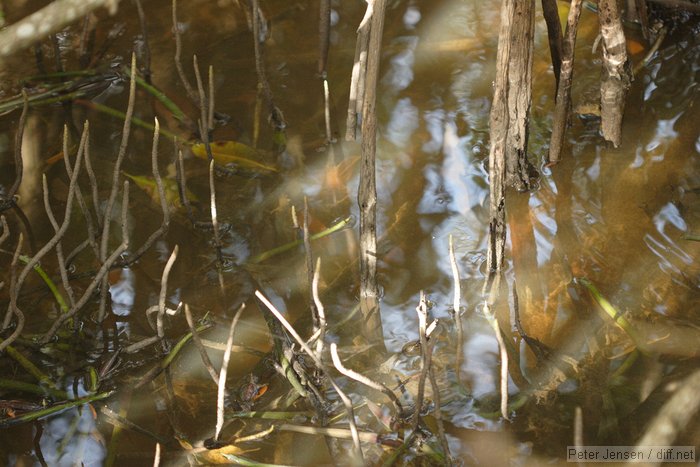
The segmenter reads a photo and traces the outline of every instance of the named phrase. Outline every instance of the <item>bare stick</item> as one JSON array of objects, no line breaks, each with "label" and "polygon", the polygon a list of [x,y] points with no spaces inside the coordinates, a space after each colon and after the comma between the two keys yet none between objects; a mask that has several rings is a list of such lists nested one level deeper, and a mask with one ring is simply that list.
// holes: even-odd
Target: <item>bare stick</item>
[{"label": "bare stick", "polygon": [[562,56],[563,39],[560,20],[556,0],[542,0],[542,6],[543,14],[547,27],[548,38],[550,53],[556,84],[555,91],[559,84]]},{"label": "bare stick", "polygon": [[330,345],[330,350],[333,363],[336,369],[342,374],[370,388],[384,393],[392,402],[394,404],[397,416],[401,416],[403,409],[401,402],[392,390],[382,383],[374,381],[367,377],[355,371],[344,366],[339,356],[337,348],[337,344],[333,342]]},{"label": "bare stick", "polygon": [[139,258],[163,235],[168,231],[170,219],[170,211],[165,193],[165,189],[158,168],[158,149],[160,129],[159,121],[156,117],[154,120],[154,131],[151,156],[151,162],[152,174],[155,182],[161,208],[163,215],[162,223],[135,252],[129,255],[128,265],[134,262]]},{"label": "bare stick", "polygon": [[159,296],[157,320],[157,334],[160,340],[164,354],[165,353],[169,352],[170,348],[165,338],[164,326],[165,304],[167,289],[169,275],[173,265],[177,258],[179,248],[176,244],[163,270],[161,281],[161,286]]},{"label": "bare stick", "polygon": [[26,124],[26,118],[28,111],[29,104],[27,95],[25,90],[23,90],[24,106],[20,118],[17,131],[15,137],[14,160],[15,166],[15,180],[7,193],[0,198],[0,212],[10,208],[15,204],[14,197],[18,190],[23,177],[23,162],[21,150],[24,131]]},{"label": "bare stick", "polygon": [[358,117],[362,114],[362,103],[364,99],[367,60],[370,32],[370,21],[373,11],[373,7],[375,0],[368,0],[365,15],[357,31],[358,38],[357,38],[355,55],[351,78],[351,83],[349,97],[348,112],[346,126],[346,140],[349,141],[356,139]]},{"label": "bare stick", "polygon": [[[75,305],[75,299],[74,292],[68,278],[68,273],[66,267],[65,258],[63,252],[62,243],[60,240],[56,245],[56,252],[59,270],[63,286],[67,293],[71,306]],[[52,209],[50,205],[48,184],[45,172],[42,176],[43,199],[46,212],[55,233],[57,233],[60,227],[55,217]]]},{"label": "bare stick", "polygon": [[160,443],[156,443],[153,467],[159,467],[160,463],[161,453],[161,448]]},{"label": "bare stick", "polygon": [[[48,331],[39,341],[42,345],[48,343],[64,322],[74,317],[88,301],[97,287],[106,277],[108,273],[119,258],[127,250],[129,243],[129,239],[127,221],[127,214],[129,199],[129,183],[127,179],[124,183],[121,218],[122,242],[102,264],[91,283],[87,287],[82,296],[68,312],[59,316]],[[76,171],[78,170],[76,163]]]},{"label": "bare stick", "polygon": [[308,201],[306,197],[304,197],[304,208],[303,231],[303,239],[305,255],[305,264],[307,275],[308,292],[311,300],[310,306],[314,328],[314,332],[320,328],[320,321],[313,297],[313,274],[312,253],[309,232],[309,218]]},{"label": "bare stick", "polygon": [[274,315],[297,342],[301,347],[314,361],[316,365],[328,379],[334,389],[343,401],[346,411],[354,445],[356,459],[354,461],[364,463],[364,459],[360,444],[360,440],[354,417],[354,412],[351,401],[347,396],[331,377],[322,361],[309,347],[303,340],[291,325],[266,297],[257,289],[255,295],[270,311]]},{"label": "bare stick", "polygon": [[231,350],[233,343],[234,332],[243,310],[245,309],[245,302],[239,308],[235,314],[230,325],[226,347],[223,357],[221,370],[219,374],[218,382],[217,401],[217,419],[214,439],[218,442],[224,421],[224,401],[226,381],[229,361],[231,354]]},{"label": "bare stick", "polygon": [[461,294],[461,287],[459,270],[454,251],[453,238],[451,234],[449,236],[449,255],[453,278],[454,287],[453,310],[454,317],[457,335],[456,336],[456,344],[455,352],[456,356],[455,363],[455,368],[456,380],[459,382],[461,378],[461,366],[463,354],[462,348],[463,342],[463,329],[460,310]]},{"label": "bare stick", "polygon": [[[17,280],[17,267],[23,244],[24,235],[20,232],[17,245],[16,245],[12,261],[10,267],[11,274],[10,283],[10,295],[16,294]],[[3,330],[7,329],[11,324],[12,316],[15,315],[19,318],[21,316],[23,320],[23,315],[19,309],[16,307],[9,307],[6,313],[3,324],[2,329]],[[16,314],[18,310],[21,314]]]},{"label": "bare stick", "polygon": [[5,216],[0,216],[0,225],[2,228],[2,235],[0,235],[0,245],[1,245],[6,241],[10,234],[9,227],[6,220]]},{"label": "bare stick", "polygon": [[600,0],[598,6],[599,25],[602,38],[603,64],[603,70],[600,88],[601,94],[601,133],[605,140],[612,142],[614,147],[619,147],[621,140],[622,122],[627,93],[632,78],[626,48],[626,41],[619,9],[616,0]]},{"label": "bare stick", "polygon": [[[219,230],[218,218],[217,213],[216,196],[214,180],[214,160],[212,159],[209,163],[209,174],[210,196],[210,209],[212,221],[215,244],[219,266],[223,265],[222,245]],[[221,273],[221,267],[219,267],[219,277],[220,287],[223,291],[223,277]]]},{"label": "bare stick", "polygon": [[178,148],[176,140],[174,141],[175,149],[177,153],[176,166],[176,179],[178,186],[179,197],[182,205],[186,208],[187,215],[193,225],[195,224],[194,217],[190,201],[187,195],[187,187],[186,176],[184,168],[184,162],[182,150]]},{"label": "bare stick", "polygon": [[[19,292],[27,276],[46,254],[54,248],[67,231],[70,221],[75,194],[78,175],[80,171],[81,164],[84,151],[79,148],[73,173],[69,184],[68,195],[63,223],[53,237],[32,257],[19,274],[14,289],[10,295],[10,304],[8,310],[12,310],[18,318],[17,328],[13,334],[13,340],[21,333],[24,322],[24,318],[17,306],[17,301]],[[84,148],[88,125],[86,121],[81,140],[81,146]],[[0,351],[2,351],[11,341],[9,338],[0,344]],[[5,327],[9,324],[6,318]]]},{"label": "bare stick", "polygon": [[[102,228],[102,221],[103,223],[102,214],[99,205],[99,199],[97,179],[94,171],[92,166],[90,152],[89,139],[85,149],[85,165],[91,189],[93,201],[94,210],[96,215],[98,228]],[[64,155],[65,158],[65,152]]]},{"label": "bare stick", "polygon": [[[116,199],[119,186],[119,179],[121,171],[121,165],[125,156],[130,133],[135,99],[136,71],[136,61],[135,54],[132,53],[129,97],[125,119],[119,151],[117,157],[113,174],[112,185],[103,218],[102,234],[100,248],[100,261],[105,262],[107,254],[111,222],[110,224],[111,215]],[[104,320],[106,312],[106,303],[109,284],[106,277],[102,284],[98,317],[99,322]]]},{"label": "bare stick", "polygon": [[175,38],[175,54],[174,59],[177,72],[181,82],[185,88],[187,94],[192,101],[198,106],[199,101],[197,95],[185,74],[181,59],[181,51],[182,49],[179,24],[177,18],[177,0],[172,0],[172,11],[173,31]]},{"label": "bare stick", "polygon": [[509,420],[507,407],[508,403],[508,355],[499,324],[491,308],[495,302],[500,285],[500,274],[494,274],[495,278],[487,279],[483,290],[488,291],[488,298],[484,301],[483,310],[484,316],[487,318],[495,334],[498,343],[501,362],[500,381],[501,402],[500,407],[503,418]]},{"label": "bare stick", "polygon": [[312,282],[312,295],[315,304],[319,322],[318,325],[318,329],[319,335],[316,342],[316,351],[320,356],[323,352],[323,348],[325,343],[325,336],[327,325],[325,314],[325,309],[320,299],[318,285],[320,276],[321,258],[319,257],[316,262],[316,266],[314,270],[314,274]]},{"label": "bare stick", "polygon": [[141,0],[134,0],[136,4],[143,41],[143,62],[144,60],[142,71],[145,81],[149,84],[151,84],[151,59],[148,32],[145,14],[142,5]]},{"label": "bare stick", "polygon": [[[89,244],[92,246],[96,257],[99,257],[99,248],[97,244],[97,239],[92,217],[82,194],[82,191],[78,183],[76,186],[76,197],[79,206],[85,218]],[[69,178],[72,176],[72,169],[69,156],[68,139],[69,135],[68,130],[68,126],[64,124],[63,145],[64,161],[66,172]],[[85,131],[87,132],[84,145],[84,159],[87,168],[90,142],[89,135],[89,127]]]},{"label": "bare stick", "polygon": [[192,334],[192,338],[195,345],[200,353],[203,363],[207,371],[210,375],[215,384],[218,384],[219,377],[208,355],[201,339],[198,333],[188,304],[184,304],[184,308],[185,316],[189,327]]},{"label": "bare stick", "polygon": [[208,130],[210,131],[214,129],[214,116],[215,100],[214,79],[214,75],[213,66],[211,65],[209,66],[208,75],[209,97],[209,102],[207,108],[208,112],[207,116],[207,120]]},{"label": "bare stick", "polygon": [[318,72],[320,77],[325,81],[326,79],[326,70],[328,55],[330,44],[330,19],[331,11],[330,0],[320,0],[319,9],[319,53]]},{"label": "bare stick", "polygon": [[376,129],[377,125],[376,108],[376,96],[386,0],[376,0],[372,14],[366,78],[366,88],[363,102],[362,123],[362,150],[358,201],[360,208],[360,303],[365,325],[365,334],[371,343],[383,343],[383,336],[379,305],[379,292],[376,275],[377,250],[376,213],[377,194],[376,189]]},{"label": "bare stick", "polygon": [[256,71],[258,79],[258,87],[262,94],[266,104],[268,112],[269,121],[275,131],[282,131],[287,126],[283,115],[280,109],[275,105],[272,92],[265,72],[264,55],[264,46],[260,37],[260,25],[262,21],[262,13],[259,7],[258,0],[252,0],[251,2],[253,21],[253,31]]},{"label": "bare stick", "polygon": [[421,353],[423,354],[421,370],[419,381],[418,390],[415,402],[415,409],[412,421],[412,431],[416,432],[419,425],[421,411],[424,400],[424,395],[425,383],[427,376],[430,362],[425,359],[425,353],[427,346],[426,330],[427,318],[427,301],[424,291],[421,290],[419,304],[416,308],[419,321],[419,336],[421,347]]},{"label": "bare stick", "polygon": [[557,94],[553,120],[553,124],[548,157],[548,164],[553,165],[559,162],[564,141],[565,130],[568,123],[569,112],[571,105],[571,86],[573,75],[575,45],[578,23],[581,11],[581,0],[572,0],[569,12],[563,45],[561,74],[557,90]]},{"label": "bare stick", "polygon": [[116,10],[117,0],[55,0],[43,8],[0,31],[0,57],[6,56],[23,49],[51,34],[59,31],[69,24],[97,8],[104,6],[109,8],[112,15]]}]

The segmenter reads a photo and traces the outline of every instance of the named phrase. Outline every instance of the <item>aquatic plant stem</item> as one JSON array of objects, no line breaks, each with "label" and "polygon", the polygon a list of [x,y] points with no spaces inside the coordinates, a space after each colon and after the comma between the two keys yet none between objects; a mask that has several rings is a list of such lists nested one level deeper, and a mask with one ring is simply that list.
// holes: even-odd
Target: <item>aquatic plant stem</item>
[{"label": "aquatic plant stem", "polygon": [[243,303],[236,312],[233,318],[230,326],[226,345],[226,349],[223,356],[221,369],[219,373],[217,393],[217,414],[214,440],[218,442],[224,422],[224,399],[227,375],[233,341],[234,333],[238,322],[242,313],[245,308],[245,303]]},{"label": "aquatic plant stem", "polygon": [[318,368],[326,377],[343,402],[346,410],[354,447],[355,462],[364,464],[364,458],[360,444],[360,439],[354,417],[354,412],[351,401],[342,389],[337,385],[318,355],[314,353],[299,335],[293,327],[265,296],[257,289],[255,295],[269,310],[297,342],[301,347],[312,359]]}]

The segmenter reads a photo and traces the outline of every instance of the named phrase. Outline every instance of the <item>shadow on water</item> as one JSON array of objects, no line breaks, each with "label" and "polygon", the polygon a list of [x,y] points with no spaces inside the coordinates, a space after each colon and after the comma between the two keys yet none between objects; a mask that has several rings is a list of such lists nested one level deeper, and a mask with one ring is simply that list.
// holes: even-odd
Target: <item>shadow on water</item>
[{"label": "shadow on water", "polygon": [[[350,227],[312,242],[313,255],[322,258],[321,296],[331,330],[326,339],[338,343],[343,361],[394,388],[400,380],[408,402],[415,396],[421,361],[410,345],[419,339],[416,308],[421,290],[429,295],[431,316],[438,319],[434,360],[450,451],[466,464],[566,464],[565,446],[572,445],[575,408],[583,409],[583,437],[587,445],[634,445],[668,396],[664,388],[696,368],[700,354],[700,243],[687,237],[700,234],[700,95],[697,84],[700,44],[691,24],[678,27],[635,79],[627,103],[621,148],[612,150],[598,137],[596,120],[573,118],[565,158],[555,169],[542,168],[551,126],[554,87],[543,24],[537,26],[530,154],[542,174],[535,192],[509,194],[508,284],[515,284],[520,321],[527,334],[551,351],[550,363],[540,361],[513,326],[503,326],[517,360],[510,367],[511,422],[498,418],[499,344],[481,311],[488,223],[488,119],[495,66],[499,13],[494,5],[471,1],[444,0],[437,2],[389,2],[378,96],[379,134],[377,171],[379,240],[378,263],[386,354],[379,358],[357,331],[357,226],[358,143],[342,141],[356,29],[363,15],[362,2],[333,2],[329,79],[336,162],[329,165],[324,133],[322,88],[317,76],[317,3],[272,1],[263,6],[268,19],[267,68],[275,99],[288,121],[286,151],[273,159],[272,133],[263,119],[257,146],[280,171],[272,177],[217,173],[218,218],[222,224],[225,290],[221,293],[210,229],[193,228],[183,211],[174,211],[169,232],[135,265],[110,274],[112,318],[104,328],[86,319],[83,335],[66,347],[30,348],[32,357],[74,397],[87,395],[88,367],[103,368],[113,354],[113,342],[133,343],[154,334],[146,310],[158,302],[162,270],[175,244],[181,249],[168,283],[167,306],[188,303],[197,317],[207,315],[214,326],[201,334],[217,369],[221,361],[228,323],[239,304],[246,302],[229,367],[229,411],[294,411],[287,424],[311,424],[311,407],[298,401],[287,404],[291,388],[263,356],[271,350],[268,326],[252,295],[261,289],[303,334],[311,328],[303,246],[260,260],[259,254],[300,238],[292,223],[291,206],[301,215],[307,197],[312,235],[349,218]],[[140,389],[132,389],[145,370],[164,358],[157,346],[135,354],[122,354],[102,389],[117,389],[107,403],[70,409],[43,421],[0,430],[0,454],[5,464],[34,465],[38,445],[48,465],[152,464],[154,438],[119,424],[109,409],[163,439],[165,465],[186,463],[186,449],[211,437],[216,419],[216,391],[194,346],[187,345],[164,376]],[[243,11],[228,2],[180,1],[184,58],[196,53],[202,67],[215,66],[216,109],[232,119],[214,132],[214,138],[254,144],[256,77],[252,41]],[[86,117],[91,121],[92,156],[101,195],[107,194],[123,122],[76,105],[71,109],[49,105],[30,112],[22,146],[26,168],[19,199],[41,246],[52,234],[41,200],[41,173],[46,173],[53,202],[62,209],[69,181],[60,164],[46,165],[46,159],[59,151],[66,111],[77,128]],[[190,115],[199,115],[178,82],[173,62],[170,0],[147,1],[153,82]],[[310,465],[331,463],[324,437],[283,430],[236,446],[231,452],[264,462]],[[121,2],[117,16],[99,20],[98,40],[117,24],[124,27],[102,62],[123,64],[134,46],[140,47],[138,19],[132,2]],[[587,99],[598,81],[600,66],[589,50],[596,33],[594,13],[583,11],[573,101]],[[338,377],[353,399],[362,425],[397,441],[385,422],[391,414],[383,396]],[[157,199],[134,187],[128,221],[136,246],[162,222]],[[452,318],[452,272],[447,248],[452,235],[461,277],[463,335],[460,380],[454,370],[456,335]],[[208,220],[208,165],[187,152],[185,169],[197,219]],[[58,310],[34,279],[23,299],[34,316],[27,323],[26,335],[43,334]],[[4,190],[12,181],[12,146],[19,110],[0,118],[0,183]],[[124,167],[128,174],[150,174],[150,131],[135,127]],[[27,52],[11,58],[2,74],[6,96],[18,91],[18,80],[35,73]],[[640,354],[626,333],[600,310],[589,283],[631,322],[646,352]],[[125,109],[128,85],[116,79],[84,99]],[[269,428],[267,420],[231,418],[225,436],[240,438]],[[73,46],[80,32],[78,27],[60,35],[66,69],[78,68]],[[172,143],[162,137],[160,167],[164,177],[175,180]],[[514,295],[508,286],[497,312],[502,322],[512,322]],[[183,316],[169,317],[167,333],[174,343],[188,331]],[[366,461],[379,464],[391,448],[366,442]],[[700,427],[695,420],[676,444],[700,445]],[[151,122],[155,110],[140,93],[135,116]],[[170,118],[161,124],[187,141],[194,134]],[[0,378],[14,378],[22,370],[2,357]],[[0,388],[1,400],[27,399],[27,395]],[[560,378],[551,375],[554,360],[568,363]],[[412,452],[405,462],[416,462],[426,453]],[[7,288],[0,290],[0,304],[8,303]],[[95,268],[77,261],[78,271]],[[55,266],[48,257],[43,268]]]}]

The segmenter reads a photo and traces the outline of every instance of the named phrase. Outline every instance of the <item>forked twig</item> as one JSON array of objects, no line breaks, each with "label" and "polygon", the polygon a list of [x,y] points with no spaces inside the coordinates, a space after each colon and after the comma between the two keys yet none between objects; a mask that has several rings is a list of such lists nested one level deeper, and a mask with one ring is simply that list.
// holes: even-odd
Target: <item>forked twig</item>
[{"label": "forked twig", "polygon": [[210,375],[215,384],[218,384],[219,377],[207,353],[203,343],[196,329],[190,308],[188,304],[184,304],[184,310],[186,319],[192,335],[193,342],[200,353],[204,365],[207,371]]}]

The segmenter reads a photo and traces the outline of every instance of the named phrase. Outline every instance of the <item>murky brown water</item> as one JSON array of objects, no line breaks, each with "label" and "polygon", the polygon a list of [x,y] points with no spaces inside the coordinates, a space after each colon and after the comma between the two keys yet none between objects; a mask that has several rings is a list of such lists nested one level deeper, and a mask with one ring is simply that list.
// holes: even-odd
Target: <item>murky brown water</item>
[{"label": "murky brown water", "polygon": [[[583,407],[584,441],[591,445],[633,445],[664,400],[663,386],[695,368],[700,354],[700,243],[683,238],[700,232],[700,105],[697,84],[700,45],[688,24],[671,33],[647,67],[635,79],[627,103],[622,147],[612,150],[598,137],[596,123],[574,118],[563,162],[552,169],[541,168],[551,123],[554,84],[542,21],[538,25],[530,148],[532,160],[543,171],[538,190],[528,194],[509,193],[508,284],[517,283],[520,316],[526,332],[577,364],[579,372],[536,405],[534,396],[512,411],[512,422],[497,418],[499,361],[496,338],[481,311],[488,210],[488,117],[494,72],[499,14],[492,4],[453,0],[426,3],[407,0],[389,4],[379,89],[378,191],[379,265],[383,330],[390,361],[367,360],[356,317],[336,328],[355,309],[357,298],[357,226],[312,242],[313,256],[322,258],[321,296],[332,330],[328,339],[337,342],[347,363],[391,384],[420,372],[418,358],[401,350],[418,336],[417,306],[421,289],[429,295],[432,316],[440,321],[435,361],[441,386],[442,412],[452,455],[471,465],[565,463],[565,446],[573,444],[574,408]],[[90,343],[73,358],[31,353],[70,392],[76,383],[84,395],[87,365],[102,366],[114,351],[93,344],[105,340],[131,343],[153,334],[144,310],[157,303],[162,269],[175,244],[181,249],[169,282],[167,303],[188,302],[198,318],[209,312],[217,324],[202,337],[222,343],[233,311],[258,287],[304,331],[308,331],[308,293],[302,247],[251,265],[254,256],[297,238],[289,212],[293,204],[299,213],[307,196],[313,234],[356,214],[358,144],[342,142],[356,28],[363,14],[363,2],[334,2],[332,43],[328,68],[337,170],[329,166],[324,133],[322,86],[316,75],[316,3],[278,1],[263,5],[271,24],[266,65],[274,96],[287,121],[287,151],[269,162],[281,168],[279,177],[216,176],[219,221],[223,226],[225,296],[220,295],[211,231],[193,228],[183,211],[174,213],[169,233],[133,267],[113,276],[110,293],[115,317],[102,331],[92,322],[86,323]],[[186,70],[195,52],[202,68],[215,66],[216,109],[232,119],[214,132],[215,139],[253,143],[256,85],[253,45],[244,14],[232,2],[190,1],[179,6]],[[118,391],[105,406],[172,442],[175,437],[197,444],[213,435],[216,392],[194,347],[189,344],[171,366],[172,395],[161,378],[130,395],[128,390],[142,373],[163,358],[158,347],[121,358],[117,374],[105,380]],[[34,464],[37,443],[48,465],[152,464],[154,439],[126,428],[118,436],[104,411],[95,416],[86,408],[68,410],[41,423],[43,431],[31,424],[0,431],[1,462],[19,465]],[[44,161],[59,150],[64,108],[47,106],[30,112],[23,148],[26,159],[21,201],[40,245],[52,232],[41,205],[41,172],[46,172],[54,204],[62,207],[68,180],[60,163],[47,168]],[[146,1],[154,83],[195,119],[198,114],[181,87],[174,68],[169,0]],[[236,453],[263,462],[305,465],[330,464],[324,437],[280,431],[264,439],[241,444]],[[102,197],[107,195],[123,122],[75,105],[71,115],[74,124],[91,120],[92,155]],[[594,94],[600,66],[589,50],[595,35],[595,14],[584,10],[578,44],[574,103]],[[627,371],[615,373],[632,349],[631,340],[602,313],[581,282],[588,278],[614,306],[632,321],[654,356],[641,356]],[[125,63],[140,29],[133,3],[122,2],[117,17],[99,22],[98,42],[116,22],[126,27],[102,61]],[[461,277],[464,338],[460,381],[454,370],[455,331],[451,318],[452,276],[448,255],[448,236],[453,235]],[[147,194],[133,186],[129,219],[133,245],[140,245],[161,222],[160,210]],[[538,379],[534,356],[506,324],[521,360],[511,368],[510,394],[516,402]],[[236,332],[236,343],[266,353],[270,347],[267,328],[259,310],[248,307]],[[209,219],[207,163],[188,156],[185,167],[198,221]],[[150,174],[150,131],[135,126],[123,171],[141,176]],[[0,118],[0,159],[3,188],[13,181],[12,148],[19,111]],[[46,313],[56,313],[49,295],[26,297],[27,334],[46,332]],[[260,360],[256,353],[238,349],[229,367],[230,385],[237,388]],[[11,60],[2,74],[8,96],[19,79],[35,73],[29,52]],[[126,84],[116,81],[90,98],[118,109],[126,108]],[[290,388],[277,376],[253,408],[273,411]],[[385,397],[339,379],[358,404],[366,397],[390,411]],[[226,430],[241,437],[268,428],[269,422],[236,420]],[[186,464],[186,453],[176,442],[164,446],[164,464]],[[162,138],[160,165],[163,175],[173,177],[172,144]],[[175,341],[188,331],[183,315],[169,318],[168,335]],[[391,449],[365,444],[367,462],[382,463]],[[141,92],[135,116],[151,122],[153,109]],[[0,377],[26,379],[5,357],[0,362]],[[677,444],[700,445],[697,420]],[[70,35],[65,37],[66,69],[78,69]],[[258,147],[270,151],[272,133],[263,119]],[[501,322],[511,321],[512,296],[497,309]],[[169,118],[161,124],[187,140],[191,135]],[[362,423],[382,432],[368,411],[357,410]],[[77,227],[66,242],[71,248],[85,237]],[[26,395],[0,389],[1,399],[27,399]],[[217,367],[223,352],[209,349]],[[405,462],[420,460],[413,452]],[[13,233],[22,228],[12,219]]]}]

